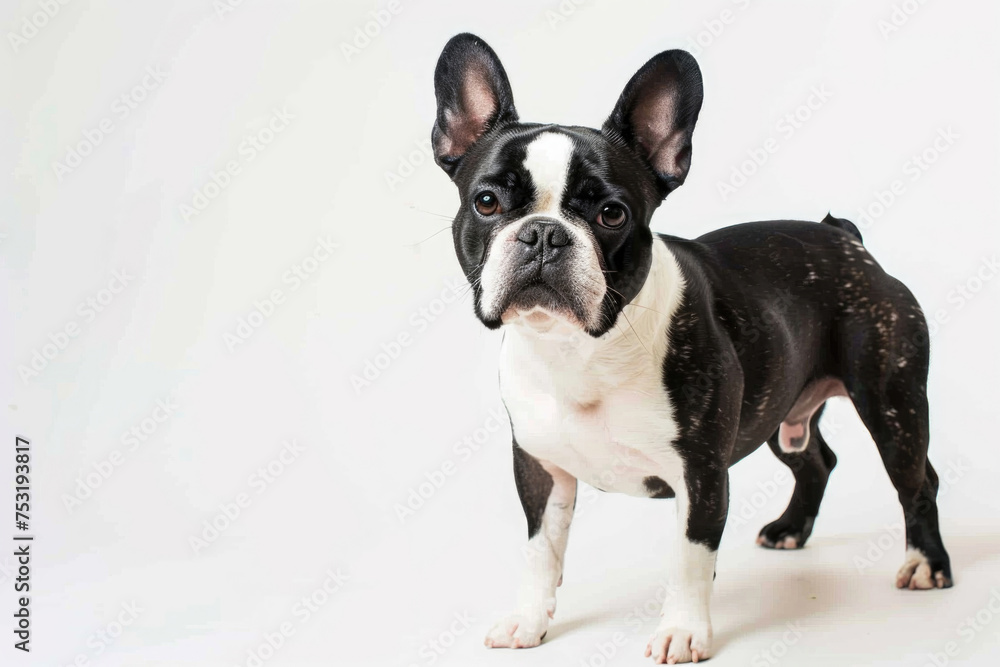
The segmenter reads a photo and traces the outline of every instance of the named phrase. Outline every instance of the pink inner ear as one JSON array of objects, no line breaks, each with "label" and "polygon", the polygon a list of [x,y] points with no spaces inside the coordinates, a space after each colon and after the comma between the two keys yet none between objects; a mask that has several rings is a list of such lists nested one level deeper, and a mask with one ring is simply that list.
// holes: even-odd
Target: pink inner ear
[{"label": "pink inner ear", "polygon": [[494,92],[484,72],[477,68],[473,68],[469,73],[463,85],[462,98],[463,109],[470,118],[481,125],[484,130],[486,124],[497,108],[497,100]]},{"label": "pink inner ear", "polygon": [[632,122],[637,140],[650,163],[657,172],[674,175],[680,172],[679,156],[683,146],[684,132],[675,128],[675,103],[672,95],[665,93],[645,96],[645,100],[633,109]]},{"label": "pink inner ear", "polygon": [[445,109],[446,132],[439,144],[439,150],[443,155],[454,156],[463,155],[474,142],[483,134],[489,121],[497,109],[498,101],[485,72],[479,67],[471,67],[467,73],[462,85],[459,109]]}]

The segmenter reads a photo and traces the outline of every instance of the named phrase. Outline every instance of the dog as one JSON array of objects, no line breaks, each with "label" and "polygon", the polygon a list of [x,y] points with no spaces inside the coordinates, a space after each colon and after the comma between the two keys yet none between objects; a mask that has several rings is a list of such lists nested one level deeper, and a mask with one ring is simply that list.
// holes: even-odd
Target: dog
[{"label": "dog", "polygon": [[907,548],[895,585],[909,590],[951,587],[950,561],[940,535],[936,502],[938,478],[928,459],[928,331],[924,314],[910,290],[883,270],[867,250],[854,223],[828,215],[822,222],[776,221],[738,224],[689,240],[651,232],[651,216],[666,196],[685,181],[691,162],[693,131],[703,102],[702,74],[688,52],[669,49],[652,58],[630,79],[601,129],[520,122],[506,72],[492,49],[477,36],[462,33],[448,41],[435,68],[436,118],[432,133],[433,157],[458,188],[461,204],[452,226],[456,256],[471,286],[475,314],[488,329],[504,329],[499,376],[501,394],[512,425],[514,479],[527,521],[529,557],[513,613],[493,625],[484,642],[489,647],[533,648],[543,640],[553,615],[579,480],[605,491],[655,498],[676,498],[680,536],[673,572],[676,588],[644,653],[659,663],[696,662],[713,654],[709,609],[717,552],[728,514],[728,468],[765,443],[794,472],[795,488],[785,513],[762,529],[756,542],[766,548],[801,549],[809,538],[836,457],[817,428],[825,401],[834,396],[849,396],[877,447],[905,514]]}]

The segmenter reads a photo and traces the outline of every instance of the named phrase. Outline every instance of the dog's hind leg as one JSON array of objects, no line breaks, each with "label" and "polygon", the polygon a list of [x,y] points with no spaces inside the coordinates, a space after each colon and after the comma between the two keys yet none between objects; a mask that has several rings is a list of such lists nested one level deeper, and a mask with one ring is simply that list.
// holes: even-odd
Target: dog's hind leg
[{"label": "dog's hind leg", "polygon": [[[757,539],[757,544],[768,548],[785,549],[802,548],[810,535],[824,494],[830,472],[836,465],[837,457],[824,440],[819,429],[819,421],[825,405],[821,404],[807,421],[791,424],[783,423],[781,428],[768,440],[768,444],[776,456],[792,470],[795,480],[795,486],[788,506],[780,517],[762,528]],[[790,447],[792,442],[797,448]]]},{"label": "dog's hind leg", "polygon": [[927,457],[928,441],[928,410],[924,385],[894,379],[883,389],[853,383],[847,386],[857,410],[876,443],[890,478],[895,487],[904,512],[907,548],[906,559],[897,576],[896,587],[914,589],[945,588],[952,586],[950,561],[940,536],[937,505],[938,477]]},{"label": "dog's hind leg", "polygon": [[897,576],[896,587],[914,589],[946,588],[952,585],[950,561],[940,535],[937,504],[938,477],[927,458],[929,435],[926,383],[928,367],[929,336],[923,315],[912,296],[900,283],[893,281],[897,293],[873,307],[875,320],[849,326],[854,335],[843,340],[844,383],[858,413],[874,440],[903,509],[906,531],[906,559]]}]

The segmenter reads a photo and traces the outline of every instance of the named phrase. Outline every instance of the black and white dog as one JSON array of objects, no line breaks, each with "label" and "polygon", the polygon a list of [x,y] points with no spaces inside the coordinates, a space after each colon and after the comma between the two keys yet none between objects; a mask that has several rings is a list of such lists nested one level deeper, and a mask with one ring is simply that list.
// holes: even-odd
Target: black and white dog
[{"label": "black and white dog", "polygon": [[462,203],[452,226],[457,257],[473,289],[475,314],[489,329],[504,328],[499,387],[512,424],[515,482],[527,518],[530,554],[514,612],[495,625],[485,640],[489,647],[532,647],[541,643],[553,614],[579,479],[602,490],[655,498],[676,497],[681,542],[675,570],[677,585],[645,653],[660,663],[696,661],[712,655],[709,601],[728,505],[728,468],[766,442],[795,475],[794,494],[782,517],[762,528],[757,544],[771,548],[801,548],[810,535],[835,457],[816,426],[827,398],[849,396],[878,448],[906,516],[907,552],[895,585],[911,589],[945,588],[952,584],[949,560],[939,532],[936,503],[937,477],[928,460],[928,336],[925,318],[913,295],[873,260],[853,223],[829,216],[820,223],[789,221],[747,223],[713,232],[692,241],[650,232],[650,218],[665,196],[685,181],[691,161],[692,135],[703,99],[701,73],[691,54],[675,50],[657,54],[631,78],[602,129],[519,122],[506,73],[493,50],[480,38],[464,33],[448,41],[435,70],[437,113],[432,138],[435,160],[457,185]]}]

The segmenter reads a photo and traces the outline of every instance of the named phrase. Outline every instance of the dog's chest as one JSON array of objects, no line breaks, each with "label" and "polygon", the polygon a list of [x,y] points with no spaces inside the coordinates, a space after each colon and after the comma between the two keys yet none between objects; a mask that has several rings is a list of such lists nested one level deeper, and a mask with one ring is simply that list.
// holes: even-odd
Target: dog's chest
[{"label": "dog's chest", "polygon": [[577,345],[529,340],[517,334],[505,338],[500,367],[501,390],[518,445],[534,457],[552,462],[584,482],[603,490],[645,496],[651,493],[647,480],[651,477],[677,482],[682,476],[679,459],[671,445],[678,435],[670,398],[660,379],[660,364],[644,350],[630,350],[624,340],[617,341],[621,349],[616,352],[591,341],[576,341]]}]

